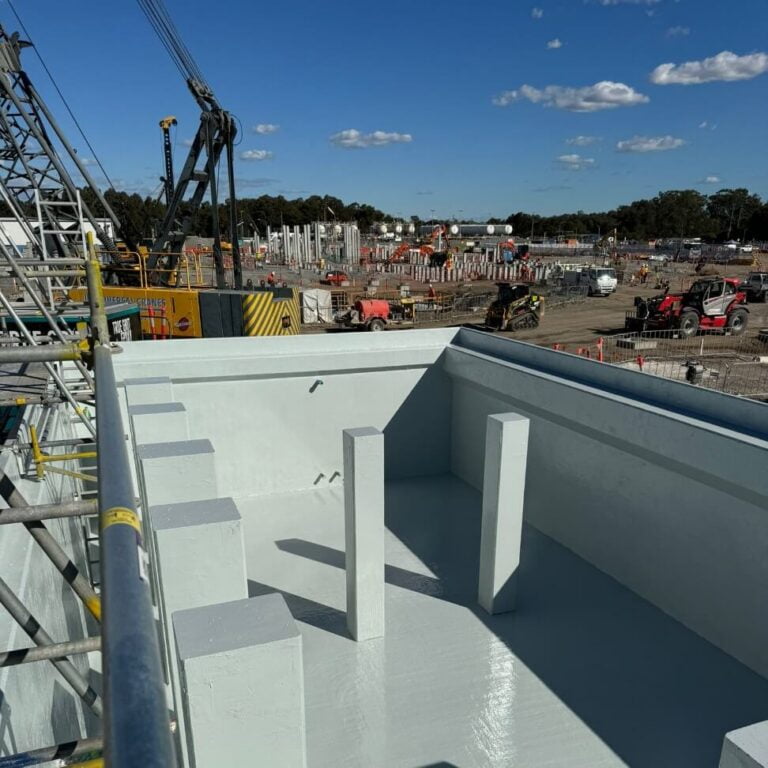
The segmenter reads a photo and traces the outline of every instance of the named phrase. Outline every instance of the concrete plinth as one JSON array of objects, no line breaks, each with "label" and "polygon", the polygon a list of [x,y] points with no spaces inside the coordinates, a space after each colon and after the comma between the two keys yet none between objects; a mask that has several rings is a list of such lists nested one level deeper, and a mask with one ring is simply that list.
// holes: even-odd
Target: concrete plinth
[{"label": "concrete plinth", "polygon": [[129,406],[169,402],[173,400],[172,384],[169,377],[145,377],[143,378],[130,378],[125,380],[126,395]]},{"label": "concrete plinth", "polygon": [[490,614],[514,611],[517,591],[517,570],[519,566],[521,542],[529,427],[529,419],[515,414],[488,415],[486,432],[478,602]]},{"label": "concrete plinth", "polygon": [[214,450],[209,440],[189,440],[137,445],[137,455],[141,468],[145,506],[151,506],[214,498],[218,497],[214,458]]},{"label": "concrete plinth", "polygon": [[248,595],[241,516],[233,500],[229,497],[150,507],[148,514],[149,526],[153,535],[153,549],[159,609],[166,642],[166,662],[177,715],[180,748],[187,764],[186,745],[186,732],[177,659],[174,646],[171,616],[175,611],[189,609],[211,604],[245,599]]},{"label": "concrete plinth", "polygon": [[189,428],[186,409],[182,403],[176,402],[165,402],[136,405],[129,405],[128,410],[135,444],[147,444],[170,441],[185,440],[189,438]]},{"label": "concrete plinth", "polygon": [[359,641],[383,636],[385,623],[384,608],[384,435],[374,427],[343,430],[347,611],[347,626],[352,637]]},{"label": "concrete plinth", "polygon": [[260,597],[176,612],[173,621],[183,693],[190,764],[194,768],[246,767],[256,765],[304,768],[306,764],[306,746],[302,652],[302,638],[282,596],[271,594]]},{"label": "concrete plinth", "polygon": [[768,768],[768,720],[733,731],[726,734],[723,745],[719,768]]}]

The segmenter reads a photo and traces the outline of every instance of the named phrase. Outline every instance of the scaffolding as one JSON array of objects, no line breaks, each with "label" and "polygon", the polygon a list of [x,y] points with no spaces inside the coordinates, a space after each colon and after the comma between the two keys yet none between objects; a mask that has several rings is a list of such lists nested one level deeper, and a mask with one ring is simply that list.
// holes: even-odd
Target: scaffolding
[{"label": "scaffolding", "polygon": [[[0,346],[0,363],[37,361],[43,364],[58,388],[61,401],[69,404],[95,441],[96,450],[78,450],[88,445],[81,440],[45,443],[31,425],[27,445],[34,473],[39,479],[49,472],[61,473],[96,487],[96,499],[83,499],[60,504],[29,507],[15,490],[6,495],[10,509],[0,511],[0,525],[23,525],[103,631],[99,635],[78,640],[55,640],[1,578],[0,603],[27,634],[34,646],[0,652],[0,667],[47,661],[53,665],[90,710],[103,721],[104,739],[86,739],[0,759],[0,767],[42,764],[62,755],[83,765],[100,765],[101,754],[111,768],[134,766],[166,768],[174,764],[169,717],[149,585],[142,577],[146,554],[142,546],[142,528],[136,505],[111,358],[116,350],[109,338],[99,264],[91,234],[79,240],[87,250],[74,256],[71,249],[62,270],[37,238],[33,270],[0,239],[0,254],[33,305],[46,318],[52,334],[46,343],[38,343],[8,298],[0,291],[0,302],[16,324],[20,336],[17,346]],[[87,524],[99,517],[100,582],[99,589],[80,571],[46,528],[45,520],[76,516]],[[62,286],[54,281],[86,275],[90,316],[89,337],[74,342],[56,320],[56,298]],[[69,660],[72,656],[101,650],[105,689],[100,696]],[[58,462],[97,460],[96,476],[58,466]],[[71,453],[47,453],[47,448],[70,448]],[[83,232],[83,217],[73,228]]]}]

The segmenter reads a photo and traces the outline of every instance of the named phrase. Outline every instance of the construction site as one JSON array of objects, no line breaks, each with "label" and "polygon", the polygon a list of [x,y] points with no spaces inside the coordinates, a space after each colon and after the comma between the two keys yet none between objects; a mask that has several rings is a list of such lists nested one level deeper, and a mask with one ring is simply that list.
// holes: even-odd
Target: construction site
[{"label": "construction site", "polygon": [[[143,14],[181,74],[201,116],[180,171],[174,167],[170,115],[158,121],[163,145],[163,215],[150,236],[137,241],[132,222],[117,210],[34,83],[40,69],[19,16],[19,32],[0,27],[0,387],[0,768],[31,766],[98,768],[537,768],[738,768],[768,766],[768,518],[768,246],[622,244],[616,232],[593,238],[526,238],[498,223],[387,221],[368,227],[332,218],[238,232],[235,156],[239,123],[219,102],[160,0],[138,0]],[[212,238],[196,224],[202,206],[212,213]]]}]

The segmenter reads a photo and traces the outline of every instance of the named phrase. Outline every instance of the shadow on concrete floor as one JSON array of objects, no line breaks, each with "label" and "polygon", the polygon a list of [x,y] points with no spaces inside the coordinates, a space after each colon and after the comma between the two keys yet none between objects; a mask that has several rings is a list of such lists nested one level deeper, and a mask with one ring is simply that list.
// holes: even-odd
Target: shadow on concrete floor
[{"label": "shadow on concrete floor", "polygon": [[250,598],[278,592],[283,596],[290,611],[295,619],[320,629],[340,636],[349,639],[345,612],[286,591],[249,579],[248,584],[248,593]]},{"label": "shadow on concrete floor", "polygon": [[[481,495],[453,477],[394,482],[387,486],[386,527],[438,577],[432,578],[387,565],[386,582],[467,607],[629,766],[633,768],[697,768],[718,765],[723,736],[727,731],[768,718],[768,682],[556,542],[527,525],[524,529],[517,612],[491,617],[476,606]],[[344,613],[293,595],[284,595],[295,618],[347,637]],[[339,568],[344,568],[344,552],[298,539],[278,540],[279,549]]]}]

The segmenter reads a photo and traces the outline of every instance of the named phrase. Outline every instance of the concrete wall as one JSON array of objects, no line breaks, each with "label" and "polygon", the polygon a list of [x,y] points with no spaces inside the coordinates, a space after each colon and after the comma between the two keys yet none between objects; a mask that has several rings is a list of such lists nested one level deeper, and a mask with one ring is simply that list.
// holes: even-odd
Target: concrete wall
[{"label": "concrete wall", "polygon": [[[513,410],[531,419],[526,492],[526,520],[763,675],[768,675],[768,612],[764,611],[768,571],[768,511],[768,474],[764,471],[768,442],[685,414],[624,397],[615,385],[613,393],[586,385],[582,360],[542,350],[547,355],[555,355],[559,367],[575,360],[580,370],[569,379],[519,365],[471,349],[471,342],[446,350],[445,367],[453,379],[451,471],[475,487],[481,488],[486,415]],[[678,383],[653,380],[654,387],[669,386],[669,401],[681,396]],[[615,369],[591,362],[596,374],[606,375]],[[722,397],[721,421],[726,420],[731,398]],[[765,406],[739,401],[734,405],[753,407],[758,414]],[[504,345],[507,352],[526,345]]]},{"label": "concrete wall", "polygon": [[220,491],[235,497],[304,488],[341,481],[341,430],[370,425],[385,431],[388,477],[450,472],[481,489],[486,417],[494,413],[516,412],[531,419],[526,496],[528,521],[763,675],[768,675],[768,617],[763,600],[768,580],[768,512],[768,473],[763,472],[768,446],[768,410],[763,405],[477,332],[446,330],[298,337],[290,339],[234,339],[126,344],[126,352],[116,359],[119,378],[166,375],[172,379],[174,396],[188,408],[191,437],[209,438],[215,447]]},{"label": "concrete wall", "polygon": [[[0,669],[0,755],[13,754],[28,749],[67,741],[92,734],[99,725],[50,663],[38,662]],[[55,640],[79,639],[98,630],[93,625],[87,633],[86,621],[77,598],[21,524],[0,526],[0,575]],[[0,454],[0,475],[10,479],[30,505],[72,499],[73,482],[62,475],[48,474],[40,482],[20,479],[18,458],[6,448]],[[86,566],[80,522],[75,518],[46,522],[48,529],[82,572]],[[7,650],[34,646],[26,634],[0,606],[0,649]],[[52,440],[73,437],[74,430],[68,411],[54,410],[45,437]],[[80,656],[71,659],[79,671],[87,676],[88,657]],[[26,412],[37,422],[41,412],[40,407],[30,407]],[[91,654],[94,665],[99,663],[98,654]]]},{"label": "concrete wall", "polygon": [[427,334],[416,347],[400,333],[345,335],[341,344],[338,337],[299,337],[288,340],[264,339],[229,339],[129,344],[115,361],[119,380],[163,374],[172,378],[174,399],[184,404],[189,417],[190,437],[210,439],[216,451],[218,486],[234,497],[306,489],[341,482],[342,469],[341,430],[370,425],[384,431],[387,448],[386,470],[389,478],[445,473],[449,468],[449,429],[450,383],[440,367],[432,367],[455,331]]}]

